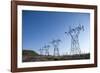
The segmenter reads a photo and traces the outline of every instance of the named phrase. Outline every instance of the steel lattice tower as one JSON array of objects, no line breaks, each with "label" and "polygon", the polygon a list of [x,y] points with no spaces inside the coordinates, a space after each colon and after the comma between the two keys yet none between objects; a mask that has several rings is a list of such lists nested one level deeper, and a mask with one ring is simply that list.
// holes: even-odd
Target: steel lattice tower
[{"label": "steel lattice tower", "polygon": [[78,26],[73,28],[69,27],[69,31],[68,32],[64,32],[70,35],[71,39],[71,48],[70,53],[71,55],[76,54],[81,54],[81,51],[79,43],[79,35],[81,30],[85,31],[84,30],[84,26],[83,26],[79,24]]},{"label": "steel lattice tower", "polygon": [[39,51],[40,51],[40,55],[43,55],[43,48],[40,48]]},{"label": "steel lattice tower", "polygon": [[56,39],[58,40],[52,40],[51,44],[53,45],[54,49],[54,56],[59,56],[60,54],[59,55],[59,50],[58,46],[61,41],[62,40]]},{"label": "steel lattice tower", "polygon": [[50,45],[45,45],[44,47],[45,51],[45,55],[48,56],[49,56],[49,51]]}]

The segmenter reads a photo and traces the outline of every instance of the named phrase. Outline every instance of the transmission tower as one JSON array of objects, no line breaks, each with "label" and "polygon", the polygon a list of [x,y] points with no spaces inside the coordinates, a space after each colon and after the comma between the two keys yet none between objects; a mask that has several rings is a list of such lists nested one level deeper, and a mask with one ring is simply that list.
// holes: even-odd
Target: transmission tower
[{"label": "transmission tower", "polygon": [[39,51],[40,51],[40,55],[43,55],[43,48],[40,48]]},{"label": "transmission tower", "polygon": [[47,56],[49,56],[49,51],[50,45],[45,45],[44,47],[46,57]]},{"label": "transmission tower", "polygon": [[78,26],[73,28],[69,27],[69,31],[67,32],[65,32],[65,33],[70,35],[71,39],[71,48],[70,53],[71,55],[76,54],[81,54],[81,51],[79,43],[79,35],[81,30],[85,31],[84,30],[84,26],[79,24]]},{"label": "transmission tower", "polygon": [[59,56],[59,50],[58,46],[61,41],[62,40],[56,39],[58,40],[52,40],[51,43],[53,45],[54,49],[54,56]]}]

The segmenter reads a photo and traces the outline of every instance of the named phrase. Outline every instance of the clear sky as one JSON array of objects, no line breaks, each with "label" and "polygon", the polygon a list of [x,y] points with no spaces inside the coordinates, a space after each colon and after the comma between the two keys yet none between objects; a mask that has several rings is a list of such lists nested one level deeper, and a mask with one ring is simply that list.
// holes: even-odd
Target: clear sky
[{"label": "clear sky", "polygon": [[22,39],[23,49],[32,50],[34,50],[38,52],[39,52],[38,48],[39,49],[45,45],[49,45],[48,44],[51,46],[49,50],[51,55],[52,53],[53,55],[53,48],[51,44],[49,43],[54,39],[61,39],[62,42],[59,44],[59,48],[60,54],[65,54],[65,53],[70,51],[71,43],[71,37],[65,34],[65,32],[68,32],[69,28],[69,26],[72,26],[72,28],[74,23],[74,26],[78,26],[80,24],[84,26],[85,31],[81,31],[79,35],[79,41],[81,50],[84,51],[89,52],[90,46],[90,14],[88,13],[83,13],[67,12],[56,12],[48,11],[50,12],[46,11],[35,11],[27,10],[23,10],[22,13]]}]

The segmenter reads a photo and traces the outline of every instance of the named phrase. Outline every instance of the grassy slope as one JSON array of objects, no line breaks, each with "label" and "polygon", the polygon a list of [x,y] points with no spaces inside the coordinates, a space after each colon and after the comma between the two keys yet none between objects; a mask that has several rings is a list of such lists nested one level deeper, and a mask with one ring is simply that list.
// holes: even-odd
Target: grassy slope
[{"label": "grassy slope", "polygon": [[51,55],[47,56],[42,56],[44,55],[41,56],[36,52],[32,50],[23,50],[23,54],[22,52],[23,56],[23,62],[27,62],[40,61],[50,61],[63,60],[73,60],[86,59],[90,59],[90,53],[83,54],[77,55],[66,55],[54,57],[55,56],[49,56]]},{"label": "grassy slope", "polygon": [[26,55],[37,56],[39,54],[35,52],[36,51],[30,50],[23,50],[23,53],[21,54]]}]

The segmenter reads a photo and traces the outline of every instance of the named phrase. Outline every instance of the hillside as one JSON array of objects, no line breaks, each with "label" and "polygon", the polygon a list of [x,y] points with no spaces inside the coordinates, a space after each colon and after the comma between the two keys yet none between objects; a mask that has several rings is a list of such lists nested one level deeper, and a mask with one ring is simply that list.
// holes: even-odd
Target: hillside
[{"label": "hillside", "polygon": [[30,50],[23,50],[22,54],[25,55],[37,56],[39,54],[35,52],[36,51]]},{"label": "hillside", "polygon": [[73,55],[64,55],[56,56],[50,55],[46,56],[44,55],[40,55],[36,52],[32,50],[23,50],[22,61],[25,62],[30,62],[43,61],[51,61],[64,60],[77,60],[86,59],[90,59],[90,53],[79,54]]}]

